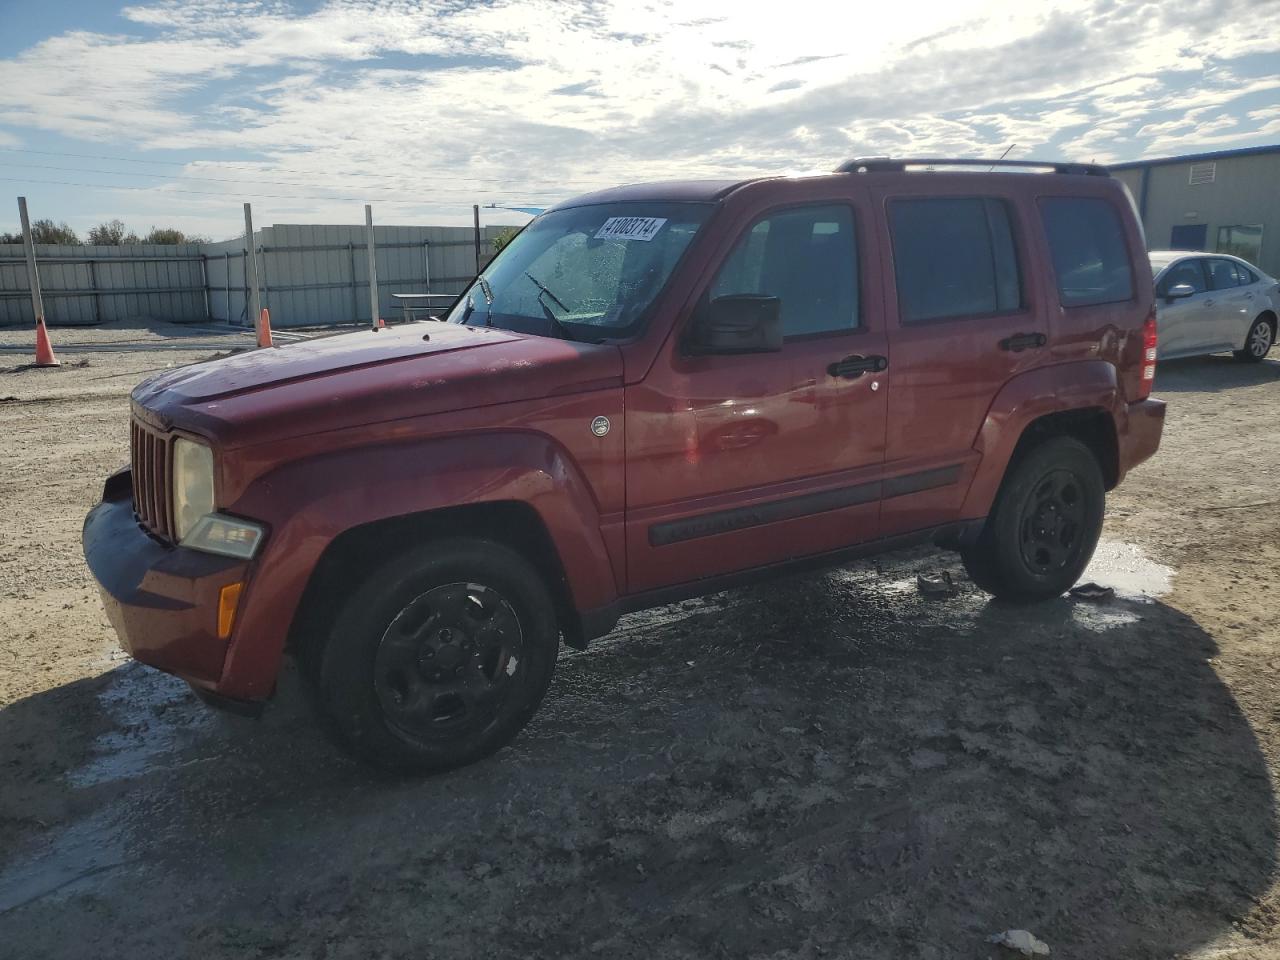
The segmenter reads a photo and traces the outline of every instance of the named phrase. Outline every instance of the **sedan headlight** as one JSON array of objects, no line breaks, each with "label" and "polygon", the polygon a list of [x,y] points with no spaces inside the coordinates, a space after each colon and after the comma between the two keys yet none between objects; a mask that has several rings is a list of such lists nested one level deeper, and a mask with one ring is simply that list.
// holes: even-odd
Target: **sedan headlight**
[{"label": "sedan headlight", "polygon": [[176,538],[183,546],[207,552],[246,559],[253,558],[265,531],[261,525],[215,512],[213,455],[211,449],[203,444],[180,438],[175,443],[173,454],[173,497]]}]

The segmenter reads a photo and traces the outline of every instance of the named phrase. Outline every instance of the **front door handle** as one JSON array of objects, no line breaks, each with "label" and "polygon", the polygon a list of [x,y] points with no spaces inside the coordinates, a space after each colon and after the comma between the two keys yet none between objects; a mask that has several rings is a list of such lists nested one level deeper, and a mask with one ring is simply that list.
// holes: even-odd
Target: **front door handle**
[{"label": "front door handle", "polygon": [[887,358],[879,355],[864,356],[860,355],[851,355],[837,362],[831,363],[826,370],[830,376],[848,379],[855,379],[869,372],[873,373],[882,371],[887,368]]},{"label": "front door handle", "polygon": [[1003,339],[999,343],[1000,349],[1015,352],[1021,352],[1022,350],[1042,347],[1048,341],[1043,333],[1033,333],[1027,334],[1019,333]]}]

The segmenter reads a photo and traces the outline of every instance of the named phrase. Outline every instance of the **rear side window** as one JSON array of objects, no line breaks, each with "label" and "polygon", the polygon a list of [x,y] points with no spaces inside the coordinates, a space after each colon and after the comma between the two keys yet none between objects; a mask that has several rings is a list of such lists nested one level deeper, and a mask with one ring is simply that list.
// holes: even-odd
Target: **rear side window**
[{"label": "rear side window", "polygon": [[1205,292],[1208,288],[1202,259],[1195,258],[1186,260],[1174,265],[1161,280],[1159,292],[1160,296],[1167,296],[1169,291],[1176,285],[1188,285],[1197,293]]},{"label": "rear side window", "polygon": [[1133,280],[1123,224],[1115,208],[1106,200],[1095,198],[1045,198],[1040,201],[1040,208],[1056,275],[1062,306],[1080,306],[1128,301],[1133,297]]},{"label": "rear side window", "polygon": [[1008,208],[1003,200],[983,198],[934,198],[892,200],[889,209],[900,316],[905,324],[963,316],[986,315],[1015,310],[1022,305],[1021,281]]},{"label": "rear side window", "polygon": [[1241,285],[1246,281],[1241,280],[1235,262],[1219,259],[1209,259],[1208,266],[1210,288],[1214,290],[1222,290]]},{"label": "rear side window", "polygon": [[847,331],[859,328],[859,300],[857,251],[852,208],[841,205],[800,207],[776,213],[756,222],[725,261],[711,287],[710,298],[738,294],[756,294],[779,297],[784,338]]}]

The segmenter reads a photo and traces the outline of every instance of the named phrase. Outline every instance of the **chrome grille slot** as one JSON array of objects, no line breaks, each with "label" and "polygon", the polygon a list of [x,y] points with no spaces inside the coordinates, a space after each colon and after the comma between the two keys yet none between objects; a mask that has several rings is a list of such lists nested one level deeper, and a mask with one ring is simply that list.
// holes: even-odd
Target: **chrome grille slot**
[{"label": "chrome grille slot", "polygon": [[131,423],[131,457],[134,509],[139,522],[152,533],[170,541],[174,539],[170,488],[171,484],[170,443],[168,439],[135,420]]}]

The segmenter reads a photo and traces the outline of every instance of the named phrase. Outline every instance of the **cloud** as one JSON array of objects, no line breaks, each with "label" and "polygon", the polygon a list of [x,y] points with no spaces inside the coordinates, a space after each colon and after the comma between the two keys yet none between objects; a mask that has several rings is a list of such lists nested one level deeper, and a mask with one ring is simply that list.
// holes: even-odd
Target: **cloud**
[{"label": "cloud", "polygon": [[792,0],[780,18],[775,7],[717,0],[500,0],[478,5],[455,0],[330,0],[308,11],[283,2],[167,0],[124,7],[122,34],[71,32],[48,38],[0,64],[0,125],[145,150],[182,150],[255,158],[193,164],[186,175],[304,182],[317,192],[398,200],[406,210],[497,200],[548,201],[610,183],[676,176],[750,175],[796,169],[829,169],[846,156],[873,154],[995,154],[1015,142],[1014,155],[1114,160],[1209,145],[1247,143],[1274,133],[1278,117],[1256,101],[1280,91],[1280,79],[1250,75],[1251,58],[1280,52],[1280,34],[1271,28],[1278,0],[1171,0],[1159,5],[1116,4],[1110,0],[989,0],[980,10],[942,0],[910,0],[843,11],[822,0]]}]

